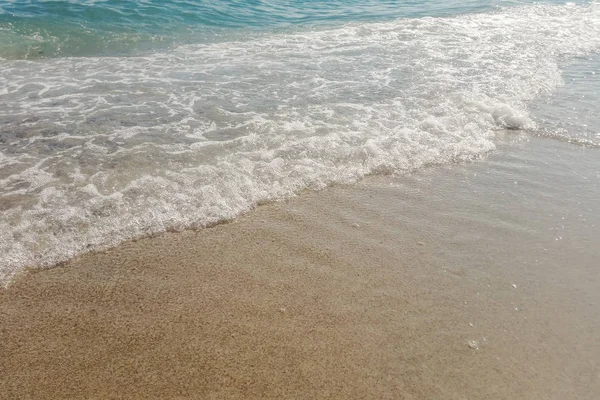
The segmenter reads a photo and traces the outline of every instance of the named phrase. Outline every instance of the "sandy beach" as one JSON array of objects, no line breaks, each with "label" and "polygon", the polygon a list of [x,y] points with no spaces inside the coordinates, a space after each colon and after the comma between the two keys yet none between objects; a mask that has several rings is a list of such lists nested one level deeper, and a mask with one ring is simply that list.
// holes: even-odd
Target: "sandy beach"
[{"label": "sandy beach", "polygon": [[288,201],[263,205],[232,222],[202,230],[171,233],[129,242],[107,251],[82,255],[56,268],[28,272],[0,291],[0,399],[223,399],[228,398],[449,399],[597,399],[600,394],[600,155],[600,151],[551,140],[509,135],[495,152],[473,163],[427,169],[403,176],[373,176],[353,186],[335,186],[319,192],[306,192]]}]

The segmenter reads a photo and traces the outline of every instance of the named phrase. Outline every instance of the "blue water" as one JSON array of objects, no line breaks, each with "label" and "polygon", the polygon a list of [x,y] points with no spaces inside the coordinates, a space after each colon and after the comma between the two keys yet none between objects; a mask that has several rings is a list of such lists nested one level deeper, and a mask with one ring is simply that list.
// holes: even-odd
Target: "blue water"
[{"label": "blue water", "polygon": [[295,26],[299,28],[320,25],[331,25],[353,22],[381,21],[398,18],[437,17],[494,10],[498,7],[538,2],[509,0],[459,1],[454,0],[418,1],[384,0],[335,0],[331,1],[297,0],[238,1],[234,0],[146,1],[135,0],[41,1],[30,0],[26,1],[0,1],[0,58],[26,58],[131,54],[189,43],[216,41],[233,34],[244,35],[249,31],[262,31]]},{"label": "blue water", "polygon": [[600,148],[600,4],[596,1],[377,1],[373,0],[295,1],[116,1],[0,1],[0,285],[26,266],[50,265],[89,250],[106,248],[135,237],[171,230],[202,227],[237,216],[262,202],[289,197],[307,189],[317,190],[336,183],[352,183],[369,174],[406,173],[428,166],[476,159],[495,149],[499,133],[542,135],[580,145]]}]

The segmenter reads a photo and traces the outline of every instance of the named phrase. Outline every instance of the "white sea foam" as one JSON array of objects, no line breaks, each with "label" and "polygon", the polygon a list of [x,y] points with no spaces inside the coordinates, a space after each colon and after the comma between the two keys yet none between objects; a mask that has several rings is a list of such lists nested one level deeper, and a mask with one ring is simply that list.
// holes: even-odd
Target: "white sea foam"
[{"label": "white sea foam", "polygon": [[529,6],[450,18],[401,19],[384,23],[355,24],[286,33],[255,33],[242,41],[183,46],[169,52],[140,57],[69,58],[32,61],[1,61],[0,69],[0,283],[6,283],[20,269],[28,265],[50,265],[87,250],[114,245],[129,238],[174,229],[200,227],[239,215],[259,202],[291,196],[305,188],[319,189],[335,182],[352,182],[367,174],[407,172],[428,165],[472,158],[494,149],[494,131],[501,129],[537,129],[529,114],[529,102],[563,84],[558,63],[563,59],[596,51],[600,48],[600,11],[595,4],[584,6]]}]

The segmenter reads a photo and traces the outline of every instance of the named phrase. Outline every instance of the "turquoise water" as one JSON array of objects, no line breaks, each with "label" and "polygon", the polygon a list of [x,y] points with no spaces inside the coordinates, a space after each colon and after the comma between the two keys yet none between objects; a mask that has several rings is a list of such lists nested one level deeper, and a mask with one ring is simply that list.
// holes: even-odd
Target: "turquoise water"
[{"label": "turquoise water", "polygon": [[600,147],[599,93],[600,83],[600,6],[599,2],[459,1],[93,1],[0,1],[0,285],[24,267],[50,265],[89,250],[106,248],[135,237],[172,230],[202,227],[237,216],[262,202],[289,197],[307,189],[317,190],[336,183],[352,183],[369,174],[403,174],[429,166],[476,159],[495,149],[498,133],[542,135],[580,145]]},{"label": "turquoise water", "polygon": [[237,1],[233,0],[211,1],[207,0],[173,1],[106,0],[70,1],[0,1],[0,58],[27,58],[132,54],[183,44],[222,40],[233,35],[243,35],[250,31],[263,31],[293,26],[302,27],[365,21],[379,21],[397,18],[411,18],[429,16],[437,17],[492,10],[498,7],[529,3],[522,1],[491,0],[479,1],[460,1],[336,0],[332,1],[298,0]]}]

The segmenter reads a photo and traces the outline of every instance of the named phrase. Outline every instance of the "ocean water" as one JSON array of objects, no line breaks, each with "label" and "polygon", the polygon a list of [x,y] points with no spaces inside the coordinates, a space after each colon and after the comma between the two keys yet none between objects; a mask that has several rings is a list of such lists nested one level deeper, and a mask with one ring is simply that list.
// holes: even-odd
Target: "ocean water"
[{"label": "ocean water", "polygon": [[168,230],[200,228],[238,215],[263,202],[292,196],[305,189],[316,190],[337,183],[351,183],[369,174],[405,173],[428,166],[476,159],[494,150],[498,133],[541,135],[583,146],[600,147],[600,4],[596,1],[384,1],[164,0],[0,1],[0,285],[26,266],[49,266],[86,251],[115,245],[125,240]]}]

